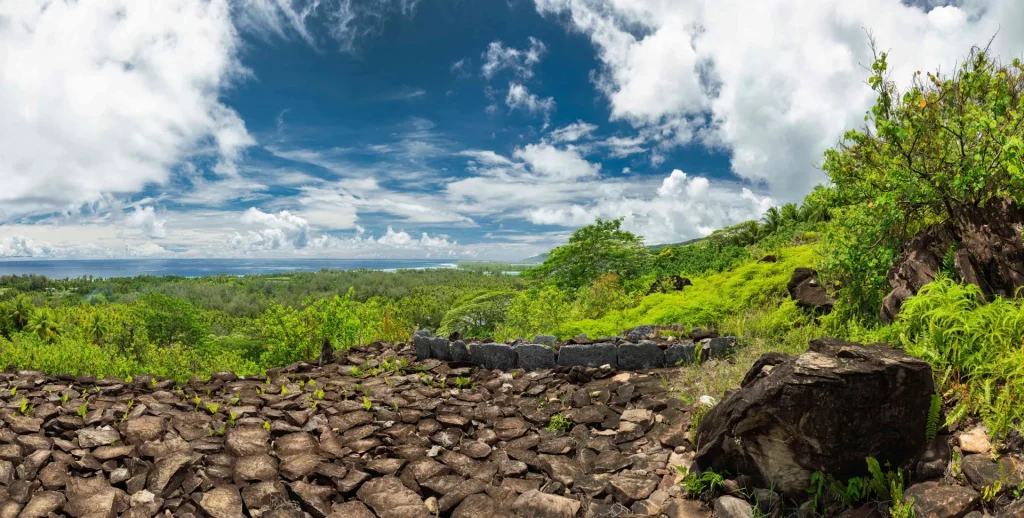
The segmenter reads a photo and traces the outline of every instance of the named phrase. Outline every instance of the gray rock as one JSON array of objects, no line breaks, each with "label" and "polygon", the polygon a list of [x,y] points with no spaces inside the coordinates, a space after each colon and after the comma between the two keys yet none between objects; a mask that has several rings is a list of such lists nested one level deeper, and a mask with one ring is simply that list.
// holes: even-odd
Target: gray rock
[{"label": "gray rock", "polygon": [[471,362],[471,356],[465,342],[461,340],[458,340],[451,342],[450,347],[451,361],[456,362]]},{"label": "gray rock", "polygon": [[363,484],[357,493],[358,499],[370,507],[382,518],[424,518],[429,515],[428,510],[418,495],[403,485],[399,479],[394,477],[382,477],[374,479]]},{"label": "gray rock", "polygon": [[505,344],[491,343],[473,344],[470,349],[471,362],[487,369],[492,370],[496,369],[506,371],[516,368],[517,360],[517,353],[512,347]]},{"label": "gray rock", "polygon": [[644,370],[648,369],[661,368],[665,366],[665,354],[654,342],[648,341],[644,341],[637,344],[629,343],[625,343],[618,346],[617,353],[617,364],[619,369],[624,370]]},{"label": "gray rock", "polygon": [[530,490],[517,498],[512,504],[512,508],[518,515],[539,518],[573,518],[579,510],[581,505],[579,501],[565,497],[543,493],[537,490]]},{"label": "gray rock", "polygon": [[714,505],[714,515],[718,518],[753,518],[753,507],[746,501],[736,497],[726,495],[715,500]]},{"label": "gray rock", "polygon": [[729,336],[725,337],[719,337],[711,338],[708,343],[708,347],[705,351],[707,354],[703,358],[720,358],[728,356],[734,352],[738,344],[738,338],[734,336]]},{"label": "gray rock", "polygon": [[671,367],[695,363],[696,359],[696,345],[690,342],[673,345],[664,351],[665,363],[666,367]]},{"label": "gray rock", "polygon": [[413,337],[416,353],[416,357],[417,361],[423,361],[431,358],[431,339],[429,331],[421,330],[416,332]]},{"label": "gray rock", "polygon": [[514,347],[518,360],[518,367],[527,371],[539,369],[548,369],[556,367],[555,353],[550,346],[539,344],[521,344]]},{"label": "gray rock", "polygon": [[980,501],[980,495],[975,491],[969,488],[958,486],[948,486],[935,482],[926,482],[909,487],[904,493],[905,501],[913,500],[916,518],[960,518],[979,507]]},{"label": "gray rock", "polygon": [[548,345],[553,345],[557,343],[557,337],[553,335],[536,335],[534,338],[534,343]]},{"label": "gray rock", "polygon": [[705,416],[697,429],[695,443],[700,445],[695,461],[699,468],[753,475],[766,485],[772,482],[777,491],[793,495],[803,493],[814,471],[829,473],[838,479],[847,479],[863,472],[866,456],[898,466],[915,457],[926,447],[924,432],[934,384],[929,364],[885,344],[863,345],[831,339],[811,340],[809,351],[775,364],[766,376],[750,375],[767,367],[757,361],[740,388],[728,395]]},{"label": "gray rock", "polygon": [[627,333],[627,339],[634,342],[637,342],[644,339],[651,339],[655,333],[655,327],[652,325],[642,325],[634,328]]},{"label": "gray rock", "polygon": [[443,337],[426,338],[429,340],[430,354],[432,358],[438,359],[444,361],[451,361],[452,359],[449,341]]},{"label": "gray rock", "polygon": [[564,346],[559,349],[557,364],[560,366],[574,366],[599,367],[606,364],[612,366],[613,368],[617,367],[617,353],[615,345],[610,343],[599,343],[597,344],[573,344]]}]

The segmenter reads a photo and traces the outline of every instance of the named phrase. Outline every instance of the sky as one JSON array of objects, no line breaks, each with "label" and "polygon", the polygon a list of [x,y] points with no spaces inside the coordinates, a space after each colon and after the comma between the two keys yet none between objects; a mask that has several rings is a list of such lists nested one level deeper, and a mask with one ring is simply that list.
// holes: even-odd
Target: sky
[{"label": "sky", "polygon": [[975,44],[988,44],[1005,60],[1024,55],[1024,2],[1017,0],[760,0],[159,0],[0,0],[0,258],[257,257],[414,258],[514,261],[564,243],[573,230],[601,218],[624,218],[624,226],[654,244],[684,241],[763,214],[770,206],[798,200],[826,178],[818,167],[825,150],[836,145],[844,131],[861,126],[874,97],[865,82],[872,57],[868,33],[889,56],[893,79],[902,83],[917,70],[951,70]]}]

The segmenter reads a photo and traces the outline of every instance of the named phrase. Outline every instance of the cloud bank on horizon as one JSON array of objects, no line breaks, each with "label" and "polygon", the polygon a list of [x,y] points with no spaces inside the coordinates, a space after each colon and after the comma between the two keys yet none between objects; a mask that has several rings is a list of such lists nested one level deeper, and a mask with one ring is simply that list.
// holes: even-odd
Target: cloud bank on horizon
[{"label": "cloud bank on horizon", "polygon": [[415,0],[166,0],[158,2],[32,0],[0,3],[0,232],[0,257],[184,257],[249,256],[424,257],[515,260],[560,244],[573,229],[599,218],[625,217],[625,226],[656,244],[700,237],[720,227],[759,217],[773,204],[798,200],[825,177],[815,165],[846,129],[861,125],[874,96],[864,82],[871,57],[867,31],[888,51],[897,82],[919,69],[951,69],[972,45],[987,44],[1006,60],[1024,53],[1024,3],[1013,0],[883,0],[803,2],[799,0],[544,0],[443,5]]}]

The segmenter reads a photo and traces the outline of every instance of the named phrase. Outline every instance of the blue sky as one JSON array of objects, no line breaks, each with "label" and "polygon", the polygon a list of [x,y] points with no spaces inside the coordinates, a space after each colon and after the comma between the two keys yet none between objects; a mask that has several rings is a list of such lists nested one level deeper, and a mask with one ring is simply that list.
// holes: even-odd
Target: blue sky
[{"label": "blue sky", "polygon": [[122,0],[73,3],[37,0],[0,5],[0,82],[0,180],[0,257],[198,257],[277,256],[517,259],[544,251],[596,217],[624,217],[626,226],[654,243],[682,241],[762,214],[770,205],[798,200],[825,177],[815,166],[822,153],[861,120],[871,101],[862,66],[871,60],[864,27],[892,52],[896,80],[919,68],[951,67],[972,45],[998,34],[993,47],[1004,56],[1019,56],[1024,44],[1024,6],[1012,0],[902,3],[896,0],[862,2],[778,0],[752,5],[745,1],[577,0],[172,0],[144,3]]}]

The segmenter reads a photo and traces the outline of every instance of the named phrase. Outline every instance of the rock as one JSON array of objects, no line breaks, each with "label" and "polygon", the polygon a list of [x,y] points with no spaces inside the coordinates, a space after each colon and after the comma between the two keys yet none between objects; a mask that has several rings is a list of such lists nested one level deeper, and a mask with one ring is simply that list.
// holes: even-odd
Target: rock
[{"label": "rock", "polygon": [[451,361],[452,359],[449,340],[442,337],[429,338],[429,340],[431,357],[437,359],[444,361]]},{"label": "rock", "polygon": [[225,448],[228,453],[237,457],[269,453],[269,445],[270,433],[262,427],[236,427],[231,429],[226,433]]},{"label": "rock", "polygon": [[991,300],[995,295],[1011,299],[1024,284],[1024,245],[1021,239],[1024,212],[1009,199],[991,201],[980,207],[954,207],[955,215],[949,220],[925,229],[902,245],[900,254],[888,272],[888,279],[892,290],[883,300],[880,317],[884,323],[891,323],[897,316],[904,301],[934,279],[943,266],[943,260],[955,241],[958,247],[954,255],[954,267],[959,278],[966,282],[980,287],[985,298]]},{"label": "rock", "polygon": [[240,481],[270,481],[277,480],[279,463],[277,459],[267,454],[260,454],[241,457],[236,460],[234,466],[234,477]]},{"label": "rock", "polygon": [[758,488],[752,491],[751,495],[753,503],[757,506],[764,516],[770,516],[783,502],[782,497],[770,489]]},{"label": "rock", "polygon": [[63,493],[48,491],[38,491],[33,494],[31,499],[18,516],[20,518],[47,518],[49,513],[55,513],[63,509],[66,501]]},{"label": "rock", "polygon": [[336,504],[333,508],[333,512],[327,518],[375,518],[374,514],[360,501],[351,501],[340,504]]},{"label": "rock", "polygon": [[310,514],[315,518],[325,518],[332,512],[330,504],[330,500],[336,492],[334,489],[309,483],[302,481],[296,481],[288,486],[303,510]]},{"label": "rock", "polygon": [[237,488],[232,486],[228,487],[220,487],[214,488],[204,493],[199,501],[199,508],[207,515],[211,518],[236,518],[242,515],[242,500]]},{"label": "rock", "polygon": [[512,505],[513,511],[524,517],[547,518],[574,518],[581,505],[579,501],[565,497],[542,493],[537,490],[531,490],[519,496]]},{"label": "rock", "polygon": [[974,489],[981,491],[986,488],[993,487],[997,482],[1002,484],[998,493],[1004,492],[1021,484],[1022,480],[1019,474],[1019,461],[1011,457],[1000,457],[997,462],[987,455],[977,454],[964,456],[961,462],[961,469],[967,481]]},{"label": "rock", "polygon": [[555,354],[549,345],[533,344],[519,344],[514,347],[517,357],[518,367],[524,370],[529,371],[540,369],[552,369],[556,367]]},{"label": "rock", "polygon": [[498,504],[493,498],[485,494],[473,494],[466,497],[451,514],[451,518],[490,518],[508,515]]},{"label": "rock", "polygon": [[753,518],[753,510],[751,505],[744,500],[731,496],[725,495],[716,499],[714,503],[714,514],[716,518]]},{"label": "rock", "polygon": [[418,330],[414,335],[413,340],[415,348],[417,361],[424,361],[431,358],[431,341],[430,332],[426,330]]},{"label": "rock", "polygon": [[926,482],[909,487],[904,493],[904,500],[909,502],[912,498],[916,518],[961,518],[971,511],[979,507],[980,501],[980,495],[972,489],[959,486],[950,486],[942,485],[936,482]]},{"label": "rock", "polygon": [[553,335],[536,335],[533,340],[534,343],[539,344],[545,345],[552,346],[556,345],[558,341],[557,337]]},{"label": "rock", "polygon": [[621,503],[627,506],[635,501],[644,499],[651,495],[658,486],[660,480],[648,477],[628,474],[620,474],[612,477],[608,483],[607,492],[613,496]]},{"label": "rock", "polygon": [[691,330],[689,334],[689,338],[695,342],[698,342],[705,339],[718,337],[719,336],[718,332],[714,329],[703,329],[698,327]]},{"label": "rock", "polygon": [[557,361],[558,366],[581,366],[597,368],[603,365],[609,365],[614,368],[617,367],[617,351],[615,345],[610,343],[600,343],[598,344],[574,344],[566,345],[560,348]]},{"label": "rock", "polygon": [[617,349],[617,365],[619,369],[626,370],[645,370],[657,368],[663,368],[665,365],[665,354],[654,342],[647,341],[636,344],[632,343],[625,343],[620,345]]},{"label": "rock", "polygon": [[708,344],[708,348],[703,358],[722,358],[734,353],[739,341],[737,337],[731,336],[719,337],[711,338]]},{"label": "rock", "polygon": [[695,363],[696,359],[696,345],[692,342],[686,342],[672,345],[664,351],[665,366],[670,367],[685,365]]},{"label": "rock", "polygon": [[427,508],[417,494],[405,487],[399,479],[394,477],[382,477],[365,482],[357,493],[358,498],[372,509],[381,518],[427,518],[429,514]]},{"label": "rock", "polygon": [[101,476],[86,479],[76,477],[69,479],[67,487],[67,502],[64,509],[65,513],[77,518],[115,518],[117,514],[126,510],[130,502],[128,495],[119,489],[111,487],[106,479]]},{"label": "rock", "polygon": [[668,502],[664,508],[664,514],[669,518],[710,518],[711,514],[709,510],[703,507],[699,501],[691,500],[686,500],[679,498],[674,498]]},{"label": "rock", "polygon": [[655,293],[679,291],[693,284],[690,280],[684,277],[677,275],[673,275],[668,277],[662,278],[653,283],[647,293],[649,295]]},{"label": "rock", "polygon": [[821,471],[842,480],[861,475],[866,471],[865,457],[871,457],[897,465],[916,457],[925,447],[925,425],[934,387],[929,364],[883,344],[869,346],[829,339],[811,341],[809,351],[776,365],[763,377],[747,375],[748,384],[728,395],[704,417],[696,432],[696,443],[700,445],[695,461],[699,468],[754,476],[760,479],[761,488],[773,483],[776,490],[793,495],[802,493],[808,485],[811,473]]},{"label": "rock", "polygon": [[165,497],[180,485],[185,475],[186,468],[192,463],[192,459],[190,455],[181,453],[177,453],[157,460],[153,468],[149,473],[146,488],[150,491],[159,496]]},{"label": "rock", "polygon": [[321,349],[318,361],[318,365],[322,366],[334,363],[335,355],[334,349],[328,337],[324,336],[321,341]]},{"label": "rock", "polygon": [[471,356],[465,342],[461,340],[456,340],[451,342],[450,347],[451,361],[456,362],[471,362]]},{"label": "rock", "polygon": [[992,445],[988,437],[986,430],[984,426],[977,426],[971,430],[960,434],[958,440],[960,448],[964,453],[974,453],[979,454],[992,452]]},{"label": "rock", "polygon": [[121,430],[125,437],[133,443],[137,444],[155,440],[161,437],[164,432],[163,425],[164,419],[154,416],[143,416],[129,419],[121,425]]},{"label": "rock", "polygon": [[626,335],[627,339],[633,342],[637,342],[641,340],[653,338],[655,337],[655,327],[652,325],[641,325],[630,330]]},{"label": "rock", "polygon": [[796,268],[790,280],[787,285],[787,289],[792,299],[796,300],[798,306],[809,308],[819,308],[827,311],[831,310],[834,304],[834,300],[828,294],[824,287],[817,280],[817,272],[809,268]]},{"label": "rock", "polygon": [[517,353],[513,348],[505,344],[491,343],[486,343],[482,344],[473,344],[470,349],[471,362],[486,369],[508,371],[514,369],[517,363]]},{"label": "rock", "polygon": [[941,435],[936,437],[918,462],[914,471],[918,480],[929,480],[943,478],[951,458],[952,453],[952,449],[950,445],[950,437]]},{"label": "rock", "polygon": [[77,435],[80,447],[85,448],[92,448],[103,445],[111,445],[122,438],[117,430],[108,427],[99,429],[87,429],[79,430]]}]

